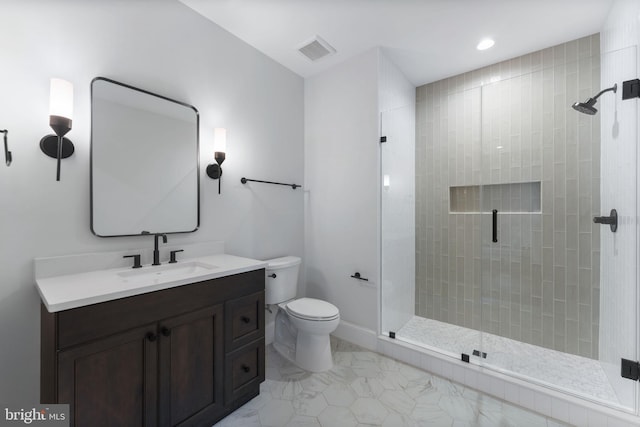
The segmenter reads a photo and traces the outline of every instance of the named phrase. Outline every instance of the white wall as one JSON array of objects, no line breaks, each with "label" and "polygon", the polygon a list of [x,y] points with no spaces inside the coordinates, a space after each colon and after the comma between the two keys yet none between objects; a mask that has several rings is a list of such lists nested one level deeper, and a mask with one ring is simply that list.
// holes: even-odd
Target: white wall
[{"label": "white wall", "polygon": [[387,137],[387,142],[381,145],[381,176],[388,175],[390,185],[381,191],[381,263],[382,267],[381,306],[381,332],[397,331],[413,316],[415,309],[415,262],[416,258],[415,213],[415,149],[416,89],[396,66],[382,52],[379,56],[379,107],[381,115],[381,135]]},{"label": "white wall", "polygon": [[608,93],[599,98],[598,106],[601,117],[601,194],[601,214],[606,214],[614,207],[619,213],[619,228],[615,234],[604,228],[601,232],[600,341],[600,359],[622,404],[633,408],[637,399],[635,395],[636,383],[620,378],[620,358],[638,360],[638,287],[637,283],[638,263],[638,190],[639,186],[637,170],[638,160],[638,125],[640,118],[637,99],[622,101],[622,81],[638,78],[640,67],[637,47],[640,43],[640,3],[635,0],[616,0],[601,32],[601,85],[603,89],[618,83],[618,90],[615,96]]},{"label": "white wall", "polygon": [[[379,156],[378,81],[378,50],[374,49],[342,63],[329,70],[305,80],[305,229],[306,289],[301,289],[307,296],[325,299],[339,307],[342,321],[377,333],[378,324],[377,292],[379,281]],[[350,278],[357,270],[370,281],[366,282]]]},{"label": "white wall", "polygon": [[[243,177],[301,183],[303,176],[303,104],[304,88],[302,79],[175,0],[116,0],[72,1],[3,0],[0,30],[1,73],[0,96],[0,128],[9,130],[9,144],[15,160],[9,168],[0,163],[0,240],[0,402],[39,402],[39,300],[34,287],[33,258],[40,257],[142,247],[152,249],[152,238],[96,238],[89,229],[90,80],[97,76],[104,76],[192,104],[199,110],[201,125],[201,224],[197,233],[169,236],[170,244],[225,240],[227,252],[257,258],[303,254],[303,193],[281,187],[253,184],[243,186],[238,180]],[[69,138],[75,143],[75,156],[63,161],[61,182],[55,182],[55,161],[40,152],[39,139],[48,132],[48,98],[50,77],[61,77],[74,83],[75,113]],[[228,147],[220,196],[217,192],[217,182],[209,179],[203,171],[213,159],[213,127],[228,128]]]}]

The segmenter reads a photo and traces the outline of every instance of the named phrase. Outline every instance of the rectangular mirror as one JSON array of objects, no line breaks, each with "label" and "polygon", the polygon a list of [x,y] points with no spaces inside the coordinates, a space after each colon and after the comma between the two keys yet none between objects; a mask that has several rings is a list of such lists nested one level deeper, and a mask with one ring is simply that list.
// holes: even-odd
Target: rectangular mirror
[{"label": "rectangular mirror", "polygon": [[94,234],[101,237],[139,235],[144,232],[155,233],[170,233],[193,232],[199,227],[199,115],[196,107],[102,77],[97,77],[91,83],[91,229]]}]

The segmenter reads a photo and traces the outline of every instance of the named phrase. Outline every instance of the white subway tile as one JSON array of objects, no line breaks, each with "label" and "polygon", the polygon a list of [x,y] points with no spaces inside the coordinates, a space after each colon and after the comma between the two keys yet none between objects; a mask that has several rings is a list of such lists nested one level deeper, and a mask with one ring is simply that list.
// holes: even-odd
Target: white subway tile
[{"label": "white subway tile", "polygon": [[557,419],[562,421],[569,422],[570,418],[569,407],[569,403],[563,400],[554,397],[551,401],[551,416]]},{"label": "white subway tile", "polygon": [[578,426],[588,426],[588,417],[584,407],[574,404],[569,403],[569,418],[568,422],[573,425]]},{"label": "white subway tile", "polygon": [[520,387],[519,400],[519,404],[524,407],[528,409],[535,409],[535,392],[529,388],[525,387]]},{"label": "white subway tile", "polygon": [[465,374],[467,371],[466,367],[459,364],[458,364],[454,366],[453,367],[453,375],[452,377],[454,381],[464,385],[465,382]]},{"label": "white subway tile", "polygon": [[534,392],[534,405],[535,405],[534,409],[538,412],[545,414],[551,414],[551,407],[552,409],[551,399],[548,395],[538,392]]},{"label": "white subway tile", "polygon": [[585,409],[585,414],[588,418],[587,427],[603,427],[607,426],[608,418],[605,414],[596,411]]},{"label": "white subway tile", "polygon": [[517,385],[509,382],[504,382],[505,398],[505,400],[517,404],[519,404],[520,397],[520,386]]},{"label": "white subway tile", "polygon": [[465,371],[464,384],[468,386],[469,387],[476,389],[478,388],[478,372],[472,369],[466,369]]}]

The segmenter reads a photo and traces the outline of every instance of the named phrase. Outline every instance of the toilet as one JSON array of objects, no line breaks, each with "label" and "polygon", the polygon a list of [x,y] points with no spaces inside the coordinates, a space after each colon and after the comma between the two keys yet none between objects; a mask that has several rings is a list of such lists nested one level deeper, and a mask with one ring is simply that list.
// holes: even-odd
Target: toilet
[{"label": "toilet", "polygon": [[331,369],[333,365],[330,343],[330,335],[337,327],[340,321],[339,309],[332,304],[322,300],[311,298],[300,298],[296,299],[298,275],[301,262],[301,258],[292,256],[286,256],[278,258],[267,260],[266,275],[265,304],[278,306],[275,322],[275,334],[273,344],[274,348],[285,358],[305,370],[313,372],[321,372]]}]

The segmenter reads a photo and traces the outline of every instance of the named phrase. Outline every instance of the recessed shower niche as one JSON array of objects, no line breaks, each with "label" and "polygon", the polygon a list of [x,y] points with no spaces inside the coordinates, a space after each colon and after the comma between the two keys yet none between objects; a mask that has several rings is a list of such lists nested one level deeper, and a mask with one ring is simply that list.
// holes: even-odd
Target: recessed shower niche
[{"label": "recessed shower niche", "polygon": [[472,213],[489,212],[494,209],[500,212],[519,213],[541,213],[541,181],[532,182],[501,184],[478,186],[453,186],[449,188],[449,193],[450,213]]}]

